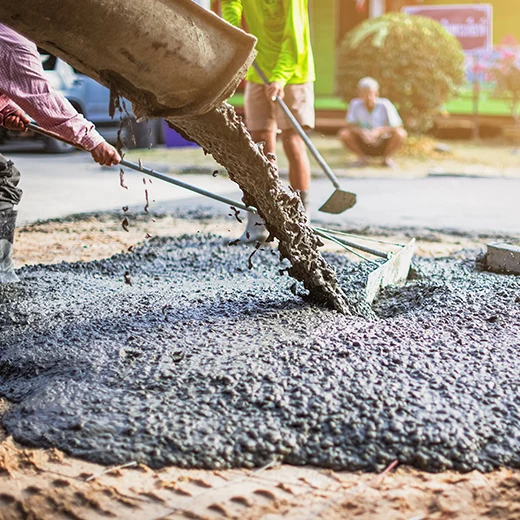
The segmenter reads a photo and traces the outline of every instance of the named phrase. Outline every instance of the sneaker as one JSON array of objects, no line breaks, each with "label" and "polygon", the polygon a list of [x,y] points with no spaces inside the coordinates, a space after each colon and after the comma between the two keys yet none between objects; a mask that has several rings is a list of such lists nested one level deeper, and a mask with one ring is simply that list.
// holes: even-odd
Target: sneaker
[{"label": "sneaker", "polygon": [[392,158],[388,157],[384,159],[381,166],[389,168],[393,170],[398,170],[399,168],[398,166]]},{"label": "sneaker", "polygon": [[364,157],[360,157],[355,161],[352,162],[347,165],[348,168],[363,168],[368,166],[369,165],[369,161]]},{"label": "sneaker", "polygon": [[239,239],[240,242],[245,243],[263,242],[268,238],[268,233],[263,220],[257,214],[248,213],[248,218],[247,225],[245,230]]}]

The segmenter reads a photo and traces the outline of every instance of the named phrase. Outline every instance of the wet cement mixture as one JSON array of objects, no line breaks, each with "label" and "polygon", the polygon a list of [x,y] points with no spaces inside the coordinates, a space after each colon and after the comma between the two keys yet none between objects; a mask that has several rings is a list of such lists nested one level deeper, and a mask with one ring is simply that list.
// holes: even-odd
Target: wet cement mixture
[{"label": "wet cement mixture", "polygon": [[[501,466],[520,467],[520,404],[518,400],[520,357],[520,279],[477,271],[473,258],[417,260],[418,277],[403,288],[386,289],[374,307],[379,319],[353,317],[309,304],[289,290],[295,281],[280,272],[287,266],[268,248],[256,252],[251,271],[246,266],[252,248],[228,246],[215,235],[188,235],[177,238],[155,238],[134,252],[99,261],[23,267],[21,285],[0,287],[0,393],[14,403],[2,421],[16,440],[32,446],[57,447],[73,455],[107,465],[139,461],[156,468],[166,465],[207,468],[262,466],[274,461],[349,470],[380,470],[394,461],[430,471],[479,469],[484,472]],[[343,280],[361,279],[356,268],[340,254],[324,254]],[[125,284],[125,272],[131,275],[132,285]]]},{"label": "wet cement mixture", "polygon": [[302,282],[314,300],[323,303],[343,313],[368,317],[372,316],[370,308],[348,290],[343,291],[339,285],[334,272],[319,252],[321,241],[308,224],[304,208],[297,193],[286,191],[280,180],[277,168],[266,156],[260,143],[254,143],[244,124],[231,105],[224,102],[221,106],[203,115],[182,119],[169,119],[175,128],[181,130],[203,147],[205,153],[210,153],[218,163],[225,167],[231,180],[239,185],[244,194],[243,200],[246,205],[255,207],[263,219],[272,239],[277,238],[280,255],[291,263],[287,271],[289,275]]}]

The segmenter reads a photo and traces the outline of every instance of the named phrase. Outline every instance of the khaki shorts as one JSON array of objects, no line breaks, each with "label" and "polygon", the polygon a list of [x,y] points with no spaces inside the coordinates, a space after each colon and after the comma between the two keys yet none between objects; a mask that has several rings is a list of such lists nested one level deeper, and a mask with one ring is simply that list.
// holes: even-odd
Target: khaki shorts
[{"label": "khaki shorts", "polygon": [[[256,83],[246,82],[245,89],[245,119],[246,125],[249,131],[271,131],[292,129],[293,127],[290,121],[284,113],[278,103],[269,100],[265,93],[265,86]],[[312,82],[302,84],[296,84],[286,85],[284,89],[284,101],[302,127],[308,129],[313,128],[315,123],[314,100],[314,86]]]}]

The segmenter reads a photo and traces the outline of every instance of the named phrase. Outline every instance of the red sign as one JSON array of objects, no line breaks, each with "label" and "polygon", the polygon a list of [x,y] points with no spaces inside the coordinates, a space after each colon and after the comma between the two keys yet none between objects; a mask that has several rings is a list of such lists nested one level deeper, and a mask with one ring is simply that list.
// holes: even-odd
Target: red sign
[{"label": "red sign", "polygon": [[417,6],[407,6],[402,8],[402,11],[409,14],[418,15],[434,19],[443,25],[447,31],[459,40],[465,52],[476,52],[488,50],[492,47],[492,6],[489,4],[461,4],[459,5]]}]

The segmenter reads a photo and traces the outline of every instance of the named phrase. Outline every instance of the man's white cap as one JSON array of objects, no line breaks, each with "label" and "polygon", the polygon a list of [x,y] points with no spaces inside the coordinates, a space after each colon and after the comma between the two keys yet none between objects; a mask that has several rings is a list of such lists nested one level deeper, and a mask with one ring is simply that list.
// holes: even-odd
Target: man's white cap
[{"label": "man's white cap", "polygon": [[364,77],[359,81],[357,86],[359,91],[360,90],[365,90],[378,91],[379,89],[379,84],[374,78],[370,77]]}]

